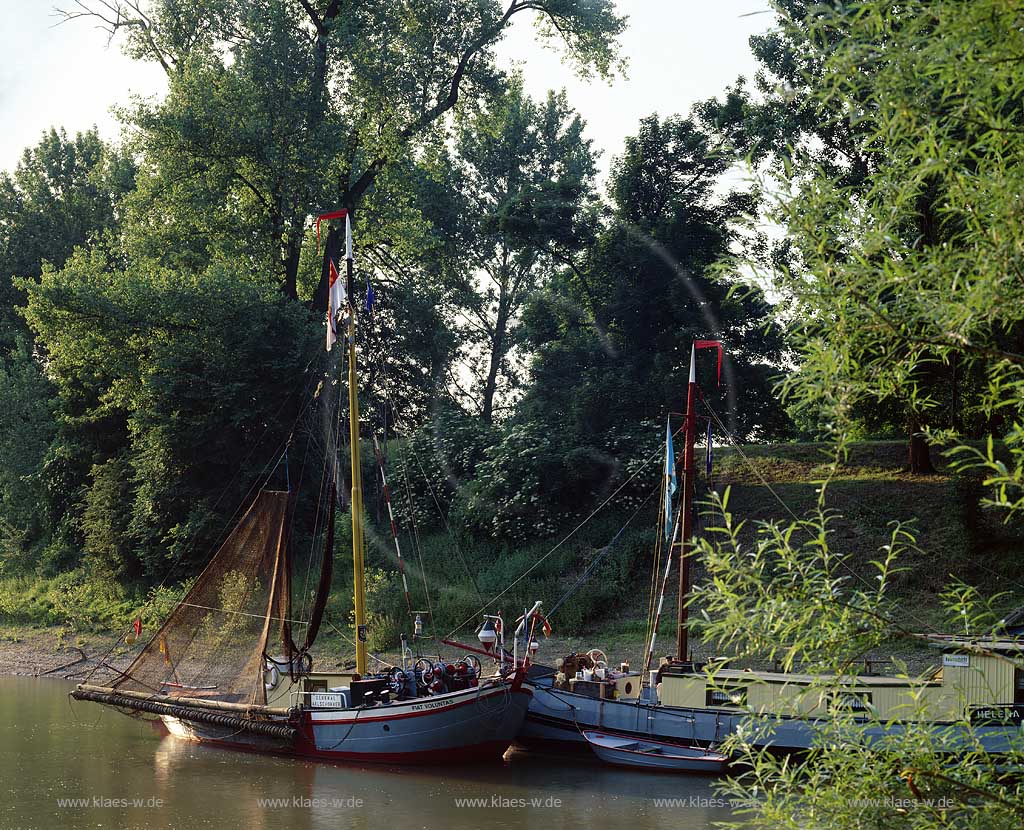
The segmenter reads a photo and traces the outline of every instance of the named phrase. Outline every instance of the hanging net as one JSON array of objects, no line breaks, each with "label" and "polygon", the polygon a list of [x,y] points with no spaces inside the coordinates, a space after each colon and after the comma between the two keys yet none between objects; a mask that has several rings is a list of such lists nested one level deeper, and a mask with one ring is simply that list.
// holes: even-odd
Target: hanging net
[{"label": "hanging net", "polygon": [[286,653],[290,653],[289,606],[290,565],[287,552],[288,492],[262,491],[198,579],[138,657],[113,687],[117,689],[240,703],[266,704],[263,667],[268,640],[280,640]]}]

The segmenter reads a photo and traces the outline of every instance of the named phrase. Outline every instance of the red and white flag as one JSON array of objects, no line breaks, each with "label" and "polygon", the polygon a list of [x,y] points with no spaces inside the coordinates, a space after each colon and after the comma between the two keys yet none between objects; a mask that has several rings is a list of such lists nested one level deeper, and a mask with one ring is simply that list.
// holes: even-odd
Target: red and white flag
[{"label": "red and white flag", "polygon": [[326,350],[330,351],[337,338],[337,326],[339,317],[344,311],[347,305],[347,297],[344,280],[340,276],[332,258],[329,262],[329,285],[327,319],[327,329]]}]

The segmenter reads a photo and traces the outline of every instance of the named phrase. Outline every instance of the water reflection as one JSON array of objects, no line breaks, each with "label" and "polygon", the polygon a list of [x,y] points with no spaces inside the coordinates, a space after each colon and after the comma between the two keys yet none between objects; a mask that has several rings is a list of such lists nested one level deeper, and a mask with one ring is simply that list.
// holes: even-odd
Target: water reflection
[{"label": "water reflection", "polygon": [[[597,828],[702,830],[729,816],[729,810],[714,806],[715,795],[708,778],[618,770],[592,763],[512,752],[502,764],[459,767],[388,769],[338,766],[204,747],[158,734],[150,725],[89,704],[67,702],[68,683],[43,679],[0,678],[0,827],[28,830],[70,827],[137,828],[288,828],[292,830],[383,830],[397,828],[519,830],[543,823],[545,830],[579,830]],[[659,799],[677,799],[674,808],[657,804]]]}]

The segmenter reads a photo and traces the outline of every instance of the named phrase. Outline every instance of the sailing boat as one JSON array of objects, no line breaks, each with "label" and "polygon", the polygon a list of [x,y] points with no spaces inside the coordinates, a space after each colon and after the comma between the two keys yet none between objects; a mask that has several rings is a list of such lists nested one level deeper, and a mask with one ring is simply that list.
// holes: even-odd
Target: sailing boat
[{"label": "sailing boat", "polygon": [[[326,541],[318,585],[302,645],[293,642],[291,596],[292,555],[288,537],[294,506],[291,492],[262,490],[190,589],[132,663],[109,687],[83,683],[71,693],[75,699],[102,703],[137,717],[155,716],[173,736],[202,743],[342,762],[415,763],[443,764],[502,757],[522,725],[531,694],[523,684],[528,658],[504,650],[500,617],[485,622],[484,649],[458,645],[467,653],[452,661],[415,656],[404,640],[401,663],[373,672],[368,671],[368,636],[364,586],[364,548],[352,238],[348,210],[320,215],[317,224],[334,219],[345,220],[346,282],[337,269],[338,236],[331,232],[324,256],[329,277],[327,349],[338,339],[337,316],[346,313],[351,477],[351,505],[356,661],[352,672],[314,672],[311,651],[322,623],[333,574],[333,534],[337,484],[336,465],[332,463]],[[478,655],[493,658],[494,670],[486,674]],[[516,640],[533,618],[526,617],[516,633]]]},{"label": "sailing boat", "polygon": [[[957,742],[996,753],[1018,749],[1024,713],[1024,626],[1010,627],[997,636],[970,638],[934,635],[929,644],[941,652],[941,665],[922,679],[867,674],[833,679],[838,689],[823,694],[816,686],[826,678],[794,673],[728,669],[721,663],[694,662],[690,651],[687,599],[691,586],[690,562],[695,481],[695,443],[698,432],[696,408],[701,396],[696,375],[697,352],[704,349],[717,349],[720,379],[723,347],[716,341],[697,341],[692,346],[685,418],[681,497],[676,518],[665,522],[671,540],[653,626],[640,671],[631,671],[625,663],[615,672],[599,648],[561,658],[545,673],[535,664],[528,682],[534,693],[517,743],[527,748],[587,751],[586,732],[612,733],[619,739],[651,740],[709,748],[742,728],[754,745],[781,752],[809,750],[837,711],[846,712],[868,740],[904,730],[911,724],[923,724],[956,746]],[[655,669],[651,665],[663,600],[673,557],[680,561],[676,650]],[[670,430],[666,442],[666,490],[670,492],[676,477]]]}]

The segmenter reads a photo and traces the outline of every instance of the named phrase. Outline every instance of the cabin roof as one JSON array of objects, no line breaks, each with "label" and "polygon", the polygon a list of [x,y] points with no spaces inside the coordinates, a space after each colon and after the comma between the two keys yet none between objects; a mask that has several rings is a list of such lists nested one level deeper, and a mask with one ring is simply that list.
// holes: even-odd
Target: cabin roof
[{"label": "cabin roof", "polygon": [[982,649],[999,653],[1021,654],[1024,650],[1024,639],[980,637],[969,637],[949,636],[937,637],[933,635],[930,639],[929,646],[946,652],[970,652]]},{"label": "cabin roof", "polygon": [[[818,675],[765,671],[752,671],[733,669],[719,669],[706,677],[714,677],[716,681],[741,681],[807,685],[835,680],[835,675]],[[902,687],[919,684],[923,682],[937,682],[927,679],[935,669],[931,669],[918,678],[909,678],[880,675],[851,675],[841,678],[842,683],[859,686],[898,686]],[[680,675],[666,675],[664,677],[679,677]]]}]

